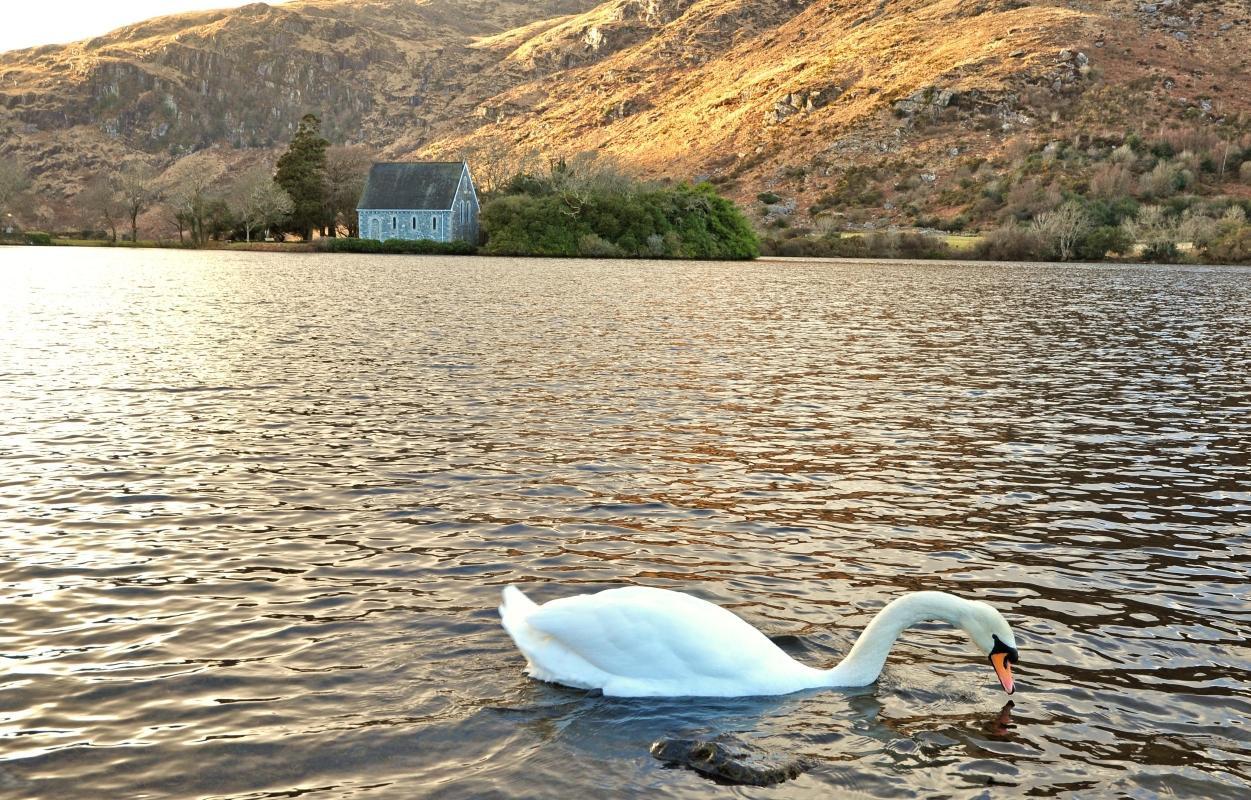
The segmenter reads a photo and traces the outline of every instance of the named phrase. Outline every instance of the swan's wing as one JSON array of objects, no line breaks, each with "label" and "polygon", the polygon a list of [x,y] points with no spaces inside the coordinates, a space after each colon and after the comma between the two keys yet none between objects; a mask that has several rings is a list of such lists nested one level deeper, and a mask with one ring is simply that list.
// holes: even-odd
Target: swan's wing
[{"label": "swan's wing", "polygon": [[686,678],[736,678],[783,663],[793,663],[770,639],[728,610],[683,593],[644,587],[630,587],[550,601],[525,618],[528,624],[604,672],[625,678],[648,680],[680,680]]}]

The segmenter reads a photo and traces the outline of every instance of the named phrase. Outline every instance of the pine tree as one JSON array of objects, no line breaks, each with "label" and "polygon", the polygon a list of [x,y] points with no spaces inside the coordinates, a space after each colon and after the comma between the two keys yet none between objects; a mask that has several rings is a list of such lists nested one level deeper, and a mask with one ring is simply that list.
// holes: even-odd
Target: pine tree
[{"label": "pine tree", "polygon": [[320,120],[314,114],[307,114],[301,120],[298,128],[287,150],[277,162],[277,171],[274,179],[287,193],[293,202],[294,207],[290,217],[290,230],[300,233],[306,240],[311,239],[313,229],[321,227],[327,223],[325,194],[326,150],[330,143],[320,136]]}]

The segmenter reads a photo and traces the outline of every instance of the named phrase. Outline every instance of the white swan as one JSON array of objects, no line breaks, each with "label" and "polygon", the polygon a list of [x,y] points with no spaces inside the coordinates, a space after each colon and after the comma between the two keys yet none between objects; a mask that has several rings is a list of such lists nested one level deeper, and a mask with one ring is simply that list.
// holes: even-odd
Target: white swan
[{"label": "white swan", "polygon": [[649,587],[628,587],[563,598],[537,606],[515,586],[507,586],[499,610],[504,627],[528,661],[528,674],[538,679],[584,689],[599,689],[609,697],[728,697],[784,694],[819,687],[860,687],[876,681],[890,649],[903,630],[921,621],[940,620],[962,628],[991,663],[1005,691],[1015,691],[1010,665],[1018,661],[1015,638],[1005,618],[991,605],[936,591],[915,592],[896,599],[880,611],[861,634],[848,656],[831,670],[816,669],[795,661],[757,629],[726,609],[684,593]]}]

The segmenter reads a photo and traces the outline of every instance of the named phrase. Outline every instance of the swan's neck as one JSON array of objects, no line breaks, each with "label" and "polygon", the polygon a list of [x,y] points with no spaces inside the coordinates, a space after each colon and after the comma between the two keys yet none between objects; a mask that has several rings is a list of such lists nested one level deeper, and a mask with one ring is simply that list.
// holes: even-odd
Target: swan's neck
[{"label": "swan's neck", "polygon": [[893,601],[880,611],[860,635],[851,651],[841,663],[824,673],[831,686],[865,686],[876,680],[894,643],[902,632],[909,627],[922,621],[943,621],[961,628],[970,602],[942,592],[927,591],[908,594]]}]

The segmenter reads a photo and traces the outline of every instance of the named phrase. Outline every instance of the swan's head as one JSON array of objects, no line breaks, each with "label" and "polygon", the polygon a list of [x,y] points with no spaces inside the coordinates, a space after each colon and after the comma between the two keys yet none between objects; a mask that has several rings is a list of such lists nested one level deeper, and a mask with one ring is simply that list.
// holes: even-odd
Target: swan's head
[{"label": "swan's head", "polygon": [[999,611],[987,603],[972,600],[968,605],[968,609],[961,619],[961,627],[967,632],[974,643],[988,658],[1004,690],[1011,695],[1014,691],[1014,683],[1010,666],[1018,661],[1018,653],[1014,635],[1007,621]]}]

